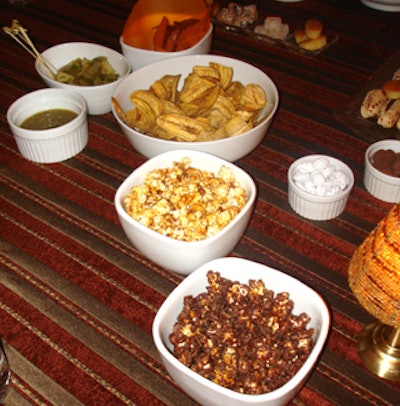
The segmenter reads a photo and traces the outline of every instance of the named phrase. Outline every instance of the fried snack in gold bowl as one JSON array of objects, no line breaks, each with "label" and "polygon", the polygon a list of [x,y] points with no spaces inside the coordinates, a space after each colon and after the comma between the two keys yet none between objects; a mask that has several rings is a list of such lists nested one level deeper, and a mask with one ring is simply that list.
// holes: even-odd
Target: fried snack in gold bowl
[{"label": "fried snack in gold bowl", "polygon": [[267,104],[267,97],[262,87],[254,83],[246,84],[233,80],[233,68],[211,61],[207,66],[196,65],[184,79],[182,88],[178,89],[181,75],[175,75],[167,74],[153,82],[147,90],[137,90],[131,93],[130,98],[134,108],[125,112],[114,97],[113,102],[116,112],[127,125],[150,136],[162,139],[184,142],[197,142],[215,140],[231,137],[248,131],[256,125],[261,112]]}]

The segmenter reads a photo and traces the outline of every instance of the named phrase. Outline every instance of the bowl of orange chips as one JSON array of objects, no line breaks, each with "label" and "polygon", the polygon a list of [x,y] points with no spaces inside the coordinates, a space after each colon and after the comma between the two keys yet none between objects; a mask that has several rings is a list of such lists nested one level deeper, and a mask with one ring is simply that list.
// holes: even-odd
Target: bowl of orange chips
[{"label": "bowl of orange chips", "polygon": [[131,64],[134,70],[163,59],[196,54],[206,54],[210,52],[212,41],[213,26],[211,22],[210,11],[206,4],[203,0],[192,0],[188,2],[184,0],[139,0],[134,6],[124,26],[120,41],[121,51]]},{"label": "bowl of orange chips", "polygon": [[112,111],[121,129],[137,152],[149,158],[168,151],[186,149],[201,151],[212,154],[231,162],[239,159],[251,152],[262,141],[268,130],[278,107],[279,97],[276,85],[267,74],[249,63],[232,58],[209,54],[186,56],[163,60],[134,71],[117,87],[112,100]]}]

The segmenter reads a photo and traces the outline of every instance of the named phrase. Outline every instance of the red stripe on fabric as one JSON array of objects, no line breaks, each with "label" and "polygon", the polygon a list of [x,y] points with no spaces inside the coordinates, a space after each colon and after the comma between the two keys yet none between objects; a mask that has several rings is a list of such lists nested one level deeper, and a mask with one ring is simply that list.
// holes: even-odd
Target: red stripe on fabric
[{"label": "red stripe on fabric", "polygon": [[[13,346],[25,357],[33,363],[51,378],[83,402],[89,398],[96,404],[126,404],[103,386],[84,369],[87,368],[104,380],[133,401],[141,401],[145,398],[152,402],[160,403],[157,399],[111,364],[71,335],[17,295],[0,285],[0,293],[1,301],[7,306],[18,311],[18,316],[28,323],[16,323],[15,319],[5,311],[0,310],[2,321],[1,325],[2,335],[7,341],[12,340]],[[69,360],[68,357],[73,357],[75,361]]]},{"label": "red stripe on fabric", "polygon": [[[269,207],[263,202],[259,200],[257,211],[253,214],[252,226],[262,233],[266,234],[280,242],[286,246],[319,263],[338,273],[347,274],[348,258],[355,248],[345,243],[338,244],[339,240],[332,241],[331,237],[323,233],[306,223],[297,220],[293,218],[291,219],[281,211],[273,207]],[[267,218],[264,214],[267,210],[271,212],[271,217]],[[290,228],[290,222],[294,224]],[[330,254],[325,256],[324,252]],[[276,219],[280,220],[278,224]],[[271,218],[275,219],[272,222]]]},{"label": "red stripe on fabric", "polygon": [[[130,281],[129,286],[125,286],[126,289],[132,289],[137,295],[146,299],[155,307],[160,306],[163,301],[164,297],[138,281],[133,282],[126,274],[122,280],[119,269],[93,253],[90,258],[85,258],[84,247],[33,218],[25,215],[26,221],[23,225],[34,231],[37,227],[39,235],[44,235],[43,240],[39,238],[32,238],[31,234],[25,230],[19,229],[12,222],[4,221],[0,232],[5,240],[16,246],[57,272],[65,278],[80,286],[84,290],[105,303],[144,330],[149,333],[154,313],[142,304],[108,281],[101,277],[102,274],[119,282]],[[58,247],[62,247],[62,251]]]}]

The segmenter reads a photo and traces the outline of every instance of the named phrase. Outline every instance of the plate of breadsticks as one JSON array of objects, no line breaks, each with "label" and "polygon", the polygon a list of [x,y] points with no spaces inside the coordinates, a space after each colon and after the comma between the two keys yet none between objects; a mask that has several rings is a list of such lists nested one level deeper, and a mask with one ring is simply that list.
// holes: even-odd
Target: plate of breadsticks
[{"label": "plate of breadsticks", "polygon": [[364,140],[371,141],[375,141],[380,139],[395,138],[400,139],[400,51],[390,58],[357,92],[342,108],[335,113],[336,120],[344,124]]}]

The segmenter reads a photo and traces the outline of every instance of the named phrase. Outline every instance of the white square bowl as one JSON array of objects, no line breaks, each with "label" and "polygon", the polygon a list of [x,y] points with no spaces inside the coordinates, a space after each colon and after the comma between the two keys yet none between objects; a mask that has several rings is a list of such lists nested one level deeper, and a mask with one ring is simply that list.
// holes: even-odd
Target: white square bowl
[{"label": "white square bowl", "polygon": [[[312,289],[298,280],[284,273],[264,265],[247,260],[233,257],[231,258],[219,258],[204,264],[188,276],[171,292],[158,311],[154,320],[152,331],[154,341],[163,362],[169,374],[181,388],[200,404],[211,406],[229,405],[234,406],[250,405],[255,406],[274,406],[283,405],[289,402],[301,388],[318,360],[327,338],[330,326],[330,314],[327,305],[321,296]],[[173,347],[169,341],[169,337],[177,320],[179,313],[183,310],[184,297],[189,295],[195,296],[206,291],[208,285],[207,274],[210,270],[220,273],[223,278],[248,284],[249,280],[262,280],[267,288],[277,293],[288,292],[290,298],[294,303],[293,314],[307,313],[311,319],[307,327],[314,329],[314,346],[309,356],[296,374],[282,386],[275,390],[266,394],[254,395],[242,394],[223,387],[203,377],[181,363],[173,354]]]},{"label": "white square bowl", "polygon": [[[234,164],[212,155],[198,151],[181,150],[165,152],[149,160],[132,172],[120,186],[117,190],[114,201],[117,214],[123,229],[132,244],[147,257],[164,268],[180,274],[188,274],[209,260],[229,254],[238,243],[250,221],[256,197],[256,187],[254,182],[248,174]],[[231,169],[236,179],[245,192],[247,200],[243,208],[229,224],[213,236],[203,240],[190,242],[178,240],[164,235],[147,227],[129,215],[123,206],[124,197],[129,194],[132,187],[143,184],[147,174],[153,170],[172,166],[173,162],[181,162],[185,157],[190,158],[192,167],[217,173],[223,166]]]}]

